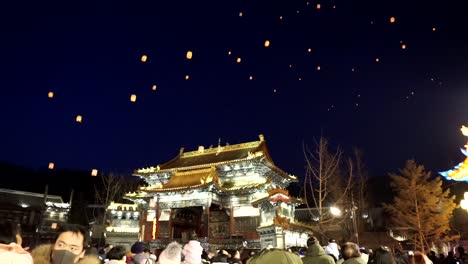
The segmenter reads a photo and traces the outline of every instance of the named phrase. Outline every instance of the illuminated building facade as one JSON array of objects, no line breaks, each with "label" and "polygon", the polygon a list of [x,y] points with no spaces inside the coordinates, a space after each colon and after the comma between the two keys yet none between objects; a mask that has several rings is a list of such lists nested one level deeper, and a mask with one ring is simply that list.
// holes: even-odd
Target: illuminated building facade
[{"label": "illuminated building facade", "polygon": [[140,214],[137,204],[128,204],[116,203],[112,202],[107,209],[107,219],[109,224],[106,228],[106,243],[114,245],[121,245],[130,248],[134,242],[139,240],[140,222]]},{"label": "illuminated building facade", "polygon": [[135,170],[134,175],[143,178],[149,186],[139,188],[139,192],[126,194],[126,198],[141,204],[143,210],[140,232],[143,240],[164,244],[173,240],[185,241],[196,236],[200,240],[216,247],[230,248],[239,246],[245,240],[248,248],[259,248],[267,246],[284,247],[296,245],[307,237],[306,231],[308,227],[296,224],[294,218],[294,208],[299,201],[290,197],[284,189],[292,182],[297,181],[296,177],[285,172],[274,164],[266,146],[267,145],[262,134],[257,141],[205,149],[202,145],[196,151],[186,152],[182,148],[177,156],[168,162],[157,166]]}]

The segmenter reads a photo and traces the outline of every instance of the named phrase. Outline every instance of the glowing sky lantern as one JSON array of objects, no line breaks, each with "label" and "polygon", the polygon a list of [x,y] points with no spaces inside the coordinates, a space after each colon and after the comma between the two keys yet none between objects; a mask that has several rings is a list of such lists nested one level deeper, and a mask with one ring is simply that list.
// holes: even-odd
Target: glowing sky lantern
[{"label": "glowing sky lantern", "polygon": [[[460,181],[464,181],[468,182],[468,142],[461,151],[465,156],[465,160],[461,163],[454,167],[454,169],[442,172],[439,172],[439,174],[450,180]],[[468,127],[462,126],[461,131],[464,136],[468,137]]]},{"label": "glowing sky lantern", "polygon": [[377,63],[380,62],[380,58],[376,58],[375,60]]},{"label": "glowing sky lantern", "polygon": [[96,169],[92,169],[91,174],[91,176],[97,176],[98,172],[98,170]]},{"label": "glowing sky lantern", "polygon": [[156,91],[157,89],[157,85],[153,85],[152,88],[153,91]]},{"label": "glowing sky lantern", "polygon": [[396,20],[395,17],[391,17],[390,19],[390,23],[395,23]]},{"label": "glowing sky lantern", "polygon": [[186,56],[187,59],[190,60],[192,59],[192,54],[193,56],[192,51],[187,51]]},{"label": "glowing sky lantern", "polygon": [[185,80],[189,80],[190,76],[188,75],[186,75],[185,78]]},{"label": "glowing sky lantern", "polygon": [[48,91],[48,98],[53,98],[54,96],[54,92],[50,91],[49,93]]},{"label": "glowing sky lantern", "polygon": [[307,52],[308,50],[308,53],[311,53],[312,49],[310,48],[308,48]]},{"label": "glowing sky lantern", "polygon": [[230,51],[228,51],[228,55],[231,55],[233,53]]},{"label": "glowing sky lantern", "polygon": [[319,71],[321,70],[321,66],[317,66],[316,68],[318,72]]},{"label": "glowing sky lantern", "polygon": [[249,80],[253,80],[253,76],[249,76]]},{"label": "glowing sky lantern", "polygon": [[144,62],[146,62],[148,58],[147,55],[142,55],[141,57],[141,61]]},{"label": "glowing sky lantern", "polygon": [[83,117],[81,115],[77,115],[76,118],[76,122],[81,123],[82,123],[82,121]]},{"label": "glowing sky lantern", "polygon": [[436,30],[435,26],[434,28],[433,26],[432,31],[435,32]]},{"label": "glowing sky lantern", "polygon": [[53,162],[50,162],[48,165],[48,169],[53,170],[55,165]]},{"label": "glowing sky lantern", "polygon": [[138,97],[134,94],[133,93],[130,97],[130,101],[132,102],[136,102],[137,98]]},{"label": "glowing sky lantern", "polygon": [[239,12],[239,17],[242,17],[243,16],[243,12]]},{"label": "glowing sky lantern", "polygon": [[266,40],[264,44],[265,47],[269,47],[270,45],[270,41],[268,40]]},{"label": "glowing sky lantern", "polygon": [[316,6],[317,9],[321,9],[321,4],[318,3]]},{"label": "glowing sky lantern", "polygon": [[236,61],[238,63],[242,62],[241,61],[241,58],[239,56]]},{"label": "glowing sky lantern", "polygon": [[406,47],[406,44],[402,44],[402,47],[401,45],[402,49],[406,49],[407,45]]}]

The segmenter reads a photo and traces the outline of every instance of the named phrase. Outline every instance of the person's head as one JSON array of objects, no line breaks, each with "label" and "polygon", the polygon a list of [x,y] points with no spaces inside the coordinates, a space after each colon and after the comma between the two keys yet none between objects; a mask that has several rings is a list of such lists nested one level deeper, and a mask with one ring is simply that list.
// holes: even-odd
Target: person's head
[{"label": "person's head", "polygon": [[396,262],[394,257],[390,249],[391,248],[389,248],[385,246],[382,246],[374,250],[374,253],[372,257],[373,260],[373,264],[395,264]]},{"label": "person's head", "polygon": [[336,243],[335,239],[330,238],[328,242],[331,243]]},{"label": "person's head", "polygon": [[247,264],[269,264],[273,263],[292,264],[301,264],[303,263],[300,257],[297,255],[281,249],[274,248],[272,249],[264,249],[259,253],[252,257],[247,260]]},{"label": "person's head", "polygon": [[181,263],[182,249],[181,245],[176,242],[172,242],[162,251],[159,257],[159,263],[162,264],[177,264]]},{"label": "person's head", "polygon": [[13,224],[14,223],[8,221],[6,222],[0,223],[0,244],[5,244],[16,243],[17,241],[18,230],[17,225]]},{"label": "person's head", "polygon": [[315,244],[319,244],[318,240],[316,239],[318,238],[316,238],[312,236],[313,237],[310,237],[307,241],[307,247],[309,247]]},{"label": "person's head", "polygon": [[126,255],[127,251],[125,247],[121,246],[116,246],[112,248],[111,248],[108,253],[107,252],[106,258],[110,260],[121,260],[126,261]]},{"label": "person's head", "polygon": [[52,254],[52,258],[59,259],[71,259],[73,256],[73,261],[76,263],[79,259],[83,257],[85,253],[85,250],[88,246],[88,233],[86,229],[82,226],[73,224],[68,224],[63,226],[59,230],[58,235],[55,241],[54,250]]},{"label": "person's head", "polygon": [[144,243],[142,242],[136,242],[132,245],[131,250],[131,252],[135,254],[139,254],[144,252],[145,248],[146,248]]},{"label": "person's head", "polygon": [[344,260],[346,260],[350,258],[360,257],[361,256],[358,245],[354,243],[348,242],[346,242],[341,248],[341,254]]}]

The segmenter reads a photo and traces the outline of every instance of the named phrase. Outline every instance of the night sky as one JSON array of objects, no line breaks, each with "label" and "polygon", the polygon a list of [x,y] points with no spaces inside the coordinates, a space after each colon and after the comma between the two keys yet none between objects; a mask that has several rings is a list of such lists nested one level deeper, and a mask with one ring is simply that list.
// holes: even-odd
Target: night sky
[{"label": "night sky", "polygon": [[[372,175],[382,175],[402,167],[406,159],[414,158],[432,171],[446,170],[464,159],[458,149],[467,141],[458,129],[468,123],[468,26],[466,1],[297,1],[293,0],[203,1],[127,1],[63,1],[56,3],[33,1],[2,7],[0,53],[0,99],[1,143],[0,160],[31,168],[45,168],[53,161],[56,168],[127,172],[140,167],[154,166],[172,159],[182,147],[193,151],[200,145],[216,147],[220,138],[223,145],[258,140],[258,134],[264,134],[274,161],[286,171],[300,176],[304,174],[303,142],[310,145],[321,135],[328,137],[334,145],[341,145],[348,154],[354,146],[361,147]],[[187,50],[194,52],[191,61],[186,58]],[[135,104],[129,100],[132,94],[138,96]],[[76,115],[82,115],[82,124],[75,121]],[[147,62],[141,62],[142,55],[147,55]],[[53,98],[48,98],[49,91],[54,93]]]}]

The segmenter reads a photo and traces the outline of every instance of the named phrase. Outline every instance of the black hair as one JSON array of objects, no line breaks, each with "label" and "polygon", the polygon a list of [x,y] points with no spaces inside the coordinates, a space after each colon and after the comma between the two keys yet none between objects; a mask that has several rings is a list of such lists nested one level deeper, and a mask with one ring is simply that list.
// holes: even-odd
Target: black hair
[{"label": "black hair", "polygon": [[127,251],[125,247],[121,246],[115,246],[107,253],[106,258],[110,260],[120,260],[125,256]]},{"label": "black hair", "polygon": [[385,246],[382,246],[374,250],[374,253],[371,257],[374,264],[396,264],[396,260],[391,251],[390,248],[389,248]]},{"label": "black hair", "polygon": [[18,234],[18,230],[17,225],[9,221],[5,222],[0,223],[0,243],[5,244],[15,243],[16,241],[16,235]]},{"label": "black hair", "polygon": [[71,232],[75,234],[81,234],[83,237],[83,250],[85,250],[88,246],[89,237],[88,230],[84,227],[80,225],[74,224],[66,224],[62,226],[61,226],[58,231],[58,234],[55,240],[57,240],[60,235],[61,234],[67,232]]}]

